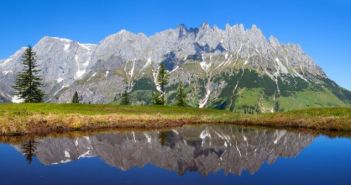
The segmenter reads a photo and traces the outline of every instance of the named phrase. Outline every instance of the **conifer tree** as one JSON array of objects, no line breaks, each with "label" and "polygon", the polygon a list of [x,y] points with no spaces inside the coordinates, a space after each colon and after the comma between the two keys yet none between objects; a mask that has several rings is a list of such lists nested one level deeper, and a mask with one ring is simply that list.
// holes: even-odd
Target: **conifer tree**
[{"label": "conifer tree", "polygon": [[129,94],[126,89],[122,95],[121,103],[119,104],[124,105],[129,105],[130,103],[129,98]]},{"label": "conifer tree", "polygon": [[29,164],[31,164],[32,160],[35,155],[36,148],[37,142],[35,140],[31,139],[28,141],[23,143],[20,147],[25,157]]},{"label": "conifer tree", "polygon": [[274,112],[278,112],[281,111],[279,100],[280,96],[280,94],[276,92],[275,95],[274,99],[275,101],[274,108]]},{"label": "conifer tree", "polygon": [[184,93],[184,89],[183,84],[181,81],[178,86],[176,100],[177,98],[177,102],[176,105],[179,106],[186,106],[185,99],[186,95]]},{"label": "conifer tree", "polygon": [[159,67],[159,69],[157,77],[157,82],[160,87],[160,92],[157,91],[153,93],[154,103],[158,105],[164,105],[165,103],[165,86],[167,85],[168,81],[168,74],[165,67],[164,63],[161,63]]},{"label": "conifer tree", "polygon": [[153,96],[154,104],[159,105],[163,105],[165,104],[164,95],[158,91],[155,91],[153,94]]},{"label": "conifer tree", "polygon": [[274,112],[279,112],[280,110],[280,104],[277,100],[274,105]]},{"label": "conifer tree", "polygon": [[72,101],[72,103],[77,104],[78,104],[80,103],[80,99],[77,91],[76,91],[73,96]]},{"label": "conifer tree", "polygon": [[28,46],[28,47],[25,51],[22,57],[23,69],[16,77],[16,80],[14,88],[16,92],[16,94],[19,98],[24,100],[25,103],[38,103],[43,101],[43,98],[44,94],[40,88],[41,88],[42,84],[42,80],[38,74],[40,70],[39,71],[38,66],[36,62],[36,54],[33,50],[31,46]]},{"label": "conifer tree", "polygon": [[162,63],[160,65],[158,74],[157,79],[158,83],[160,86],[161,92],[164,93],[165,91],[165,86],[167,85],[168,81],[168,74],[166,70],[165,65],[166,64]]}]

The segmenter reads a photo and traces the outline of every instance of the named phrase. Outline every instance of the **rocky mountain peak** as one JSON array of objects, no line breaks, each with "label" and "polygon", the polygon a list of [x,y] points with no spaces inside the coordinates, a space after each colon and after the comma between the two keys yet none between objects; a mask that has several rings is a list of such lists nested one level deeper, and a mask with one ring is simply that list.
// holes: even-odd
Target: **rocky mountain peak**
[{"label": "rocky mountain peak", "polygon": [[206,30],[211,29],[211,26],[206,22],[205,22],[201,24],[200,29],[201,30]]},{"label": "rocky mountain peak", "polygon": [[183,24],[181,24],[177,26],[176,30],[178,30],[179,34],[179,39],[182,39],[188,35],[188,28]]},{"label": "rocky mountain peak", "polygon": [[277,48],[281,46],[280,42],[279,41],[276,37],[272,36],[269,37],[269,42],[272,47],[276,49]]}]

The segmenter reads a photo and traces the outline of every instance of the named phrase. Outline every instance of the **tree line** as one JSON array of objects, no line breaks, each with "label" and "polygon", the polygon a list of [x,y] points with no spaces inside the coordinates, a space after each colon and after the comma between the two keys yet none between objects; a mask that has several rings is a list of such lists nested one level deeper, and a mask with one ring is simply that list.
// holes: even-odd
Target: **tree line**
[{"label": "tree line", "polygon": [[[25,103],[38,103],[43,102],[44,93],[41,89],[43,84],[42,79],[39,74],[40,70],[37,68],[39,67],[36,61],[36,54],[31,46],[28,46],[24,52],[22,58],[23,70],[17,74],[15,84],[13,87],[16,93],[15,95]],[[159,67],[156,81],[157,89],[153,94],[153,100],[154,104],[159,105],[165,105],[166,101],[165,96],[166,93],[165,88],[168,83],[168,79],[169,75],[163,63],[161,63]],[[185,100],[186,96],[184,92],[184,86],[182,82],[180,82],[177,89],[176,101],[176,105],[181,106],[186,106]],[[130,105],[129,94],[126,88],[124,92],[121,96],[121,100],[120,104],[125,105]],[[75,103],[76,104],[82,102],[82,97],[80,97],[77,91],[73,95],[71,103]]]}]

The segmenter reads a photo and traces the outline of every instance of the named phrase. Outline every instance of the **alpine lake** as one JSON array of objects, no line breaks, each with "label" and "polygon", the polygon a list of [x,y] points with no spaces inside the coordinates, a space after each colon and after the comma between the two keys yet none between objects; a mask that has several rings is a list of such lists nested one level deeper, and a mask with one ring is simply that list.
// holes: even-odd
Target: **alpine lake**
[{"label": "alpine lake", "polygon": [[2,185],[39,185],[46,184],[55,185],[82,184],[86,185],[95,184],[148,184],[152,185],[195,184],[214,184],[218,185],[233,184],[249,185],[253,184],[280,185],[300,184],[339,185],[351,184],[351,139],[346,133],[341,134],[335,133],[332,137],[310,131],[238,126],[232,125],[195,125],[171,129],[161,130],[109,130],[93,132],[75,132],[51,135],[43,137],[13,137],[1,137],[0,154],[0,176]]}]

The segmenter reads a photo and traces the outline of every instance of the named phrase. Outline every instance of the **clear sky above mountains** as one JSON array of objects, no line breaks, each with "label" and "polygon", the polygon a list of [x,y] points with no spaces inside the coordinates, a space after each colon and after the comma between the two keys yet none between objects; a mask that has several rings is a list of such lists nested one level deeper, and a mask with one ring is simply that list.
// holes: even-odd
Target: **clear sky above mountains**
[{"label": "clear sky above mountains", "polygon": [[68,38],[84,43],[97,43],[105,37],[124,28],[133,32],[143,32],[148,35],[170,28],[174,28],[179,24],[184,24],[190,27],[197,27],[204,22],[224,28],[226,22],[232,25],[241,23],[248,27],[255,23],[263,31],[266,36],[274,35],[283,43],[299,43],[304,49],[326,72],[328,76],[342,86],[351,89],[351,47],[351,1],[345,0],[265,0],[260,1],[248,0],[244,1],[226,0],[108,0],[0,0],[0,58],[4,59],[8,57],[21,47],[30,44],[34,44],[45,35]]}]

